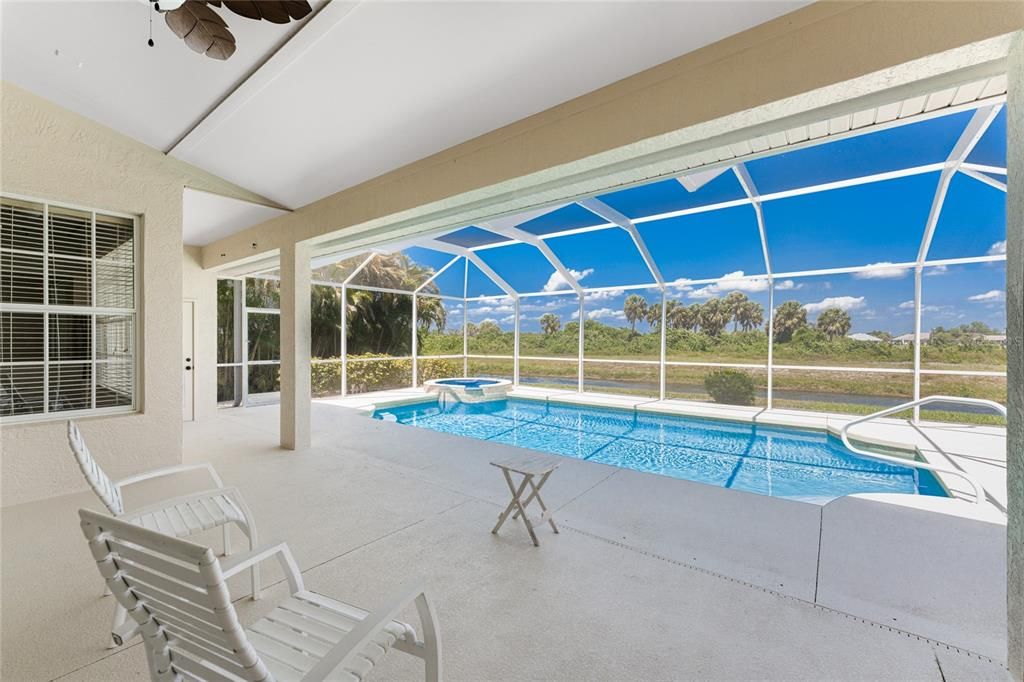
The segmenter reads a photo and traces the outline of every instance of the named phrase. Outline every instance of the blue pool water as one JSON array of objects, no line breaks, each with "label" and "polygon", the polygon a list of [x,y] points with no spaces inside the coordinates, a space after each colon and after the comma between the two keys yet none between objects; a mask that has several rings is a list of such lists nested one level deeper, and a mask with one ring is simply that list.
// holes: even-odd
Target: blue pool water
[{"label": "blue pool water", "polygon": [[389,417],[404,424],[647,472],[767,495],[822,504],[842,495],[871,492],[910,493],[945,496],[945,490],[929,472],[921,470],[916,484],[913,469],[864,459],[847,450],[839,439],[822,432],[610,409],[512,399],[474,404],[458,403],[441,407],[434,402],[379,409],[373,416],[378,419]]},{"label": "blue pool water", "polygon": [[439,385],[463,387],[469,389],[475,389],[500,383],[498,380],[490,379],[477,379],[471,378],[467,379],[459,378],[454,378],[435,381]]}]

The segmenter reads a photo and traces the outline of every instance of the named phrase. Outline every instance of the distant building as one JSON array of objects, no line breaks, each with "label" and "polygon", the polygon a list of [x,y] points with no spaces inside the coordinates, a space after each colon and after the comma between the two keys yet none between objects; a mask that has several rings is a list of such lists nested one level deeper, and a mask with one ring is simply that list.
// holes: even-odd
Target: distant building
[{"label": "distant building", "polygon": [[1005,346],[1007,342],[1007,338],[1005,334],[996,334],[994,335],[990,334],[988,335],[983,335],[984,341],[991,343],[997,343]]},{"label": "distant building", "polygon": [[874,342],[882,342],[884,339],[865,333],[856,333],[850,334],[847,338],[857,341]]},{"label": "distant building", "polygon": [[[912,333],[907,333],[898,336],[893,339],[893,342],[899,345],[912,345],[916,336]],[[921,343],[928,343],[930,336],[930,332],[921,332]]]}]

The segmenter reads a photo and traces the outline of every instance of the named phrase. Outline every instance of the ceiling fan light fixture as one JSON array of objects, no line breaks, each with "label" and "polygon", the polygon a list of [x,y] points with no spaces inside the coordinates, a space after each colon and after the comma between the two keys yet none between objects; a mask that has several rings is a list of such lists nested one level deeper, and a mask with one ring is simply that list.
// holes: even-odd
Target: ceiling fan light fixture
[{"label": "ceiling fan light fixture", "polygon": [[157,12],[167,12],[176,10],[184,4],[185,0],[159,0],[153,3]]}]

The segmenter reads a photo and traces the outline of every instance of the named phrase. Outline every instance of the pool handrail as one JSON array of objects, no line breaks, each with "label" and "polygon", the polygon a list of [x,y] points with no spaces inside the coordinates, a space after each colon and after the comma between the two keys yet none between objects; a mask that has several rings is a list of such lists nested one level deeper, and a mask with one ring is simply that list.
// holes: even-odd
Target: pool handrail
[{"label": "pool handrail", "polygon": [[857,455],[878,461],[955,476],[967,481],[973,488],[975,497],[974,503],[980,505],[986,498],[985,488],[974,475],[955,469],[937,466],[918,460],[911,460],[872,452],[858,448],[850,442],[849,432],[852,427],[871,420],[904,411],[908,409],[935,402],[975,405],[989,408],[999,413],[1005,418],[1007,414],[1006,407],[994,401],[982,399],[935,395],[894,406],[847,422],[840,431],[840,437],[845,446]]}]

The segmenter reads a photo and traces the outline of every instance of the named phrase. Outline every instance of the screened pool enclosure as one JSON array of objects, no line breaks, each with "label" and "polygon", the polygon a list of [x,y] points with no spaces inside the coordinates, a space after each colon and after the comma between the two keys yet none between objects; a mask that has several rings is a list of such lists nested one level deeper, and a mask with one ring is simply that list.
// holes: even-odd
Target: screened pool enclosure
[{"label": "screened pool enclosure", "polygon": [[[1006,117],[999,94],[928,112],[924,97],[913,116],[895,110],[889,120],[846,117],[844,136],[807,127],[736,151],[730,163],[711,158],[703,169],[363,252],[321,257],[313,263],[312,342],[314,396],[323,397],[416,386],[443,375],[508,377],[517,385],[860,415],[931,394],[1006,400],[1005,295]],[[219,281],[218,369],[220,402],[238,405],[278,391],[278,282],[274,271]],[[931,405],[924,418],[985,423],[995,418],[954,406]]]}]

